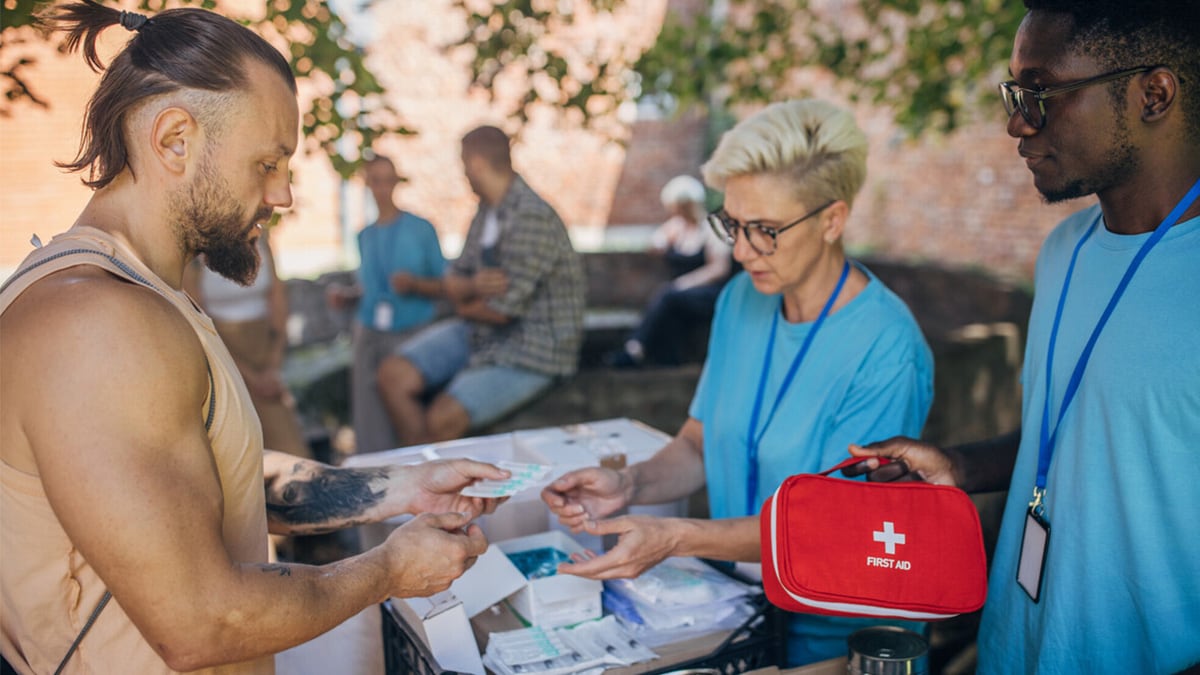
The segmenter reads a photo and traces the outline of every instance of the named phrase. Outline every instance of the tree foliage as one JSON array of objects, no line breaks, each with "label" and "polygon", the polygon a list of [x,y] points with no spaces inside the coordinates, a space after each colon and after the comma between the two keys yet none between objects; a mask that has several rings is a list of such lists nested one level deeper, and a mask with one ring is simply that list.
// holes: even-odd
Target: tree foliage
[{"label": "tree foliage", "polygon": [[627,25],[629,8],[624,0],[592,0],[588,3],[569,0],[454,0],[453,4],[466,16],[466,28],[461,39],[450,47],[469,51],[472,85],[494,94],[505,78],[524,93],[509,113],[525,121],[536,106],[545,105],[563,111],[567,117],[595,126],[610,120],[617,106],[630,97],[626,94],[635,83],[634,64],[647,45],[632,44],[621,28]]},{"label": "tree foliage", "polygon": [[[931,129],[948,131],[964,123],[964,116],[979,103],[994,105],[992,82],[1004,69],[1016,29],[1025,9],[1015,0],[727,0],[720,10],[669,14],[655,44],[633,59],[616,48],[625,35],[601,35],[583,44],[555,38],[555,30],[571,26],[584,13],[614,13],[641,0],[545,0],[457,0],[470,17],[470,27],[459,46],[475,50],[472,65],[475,85],[488,88],[505,72],[521,74],[532,84],[518,114],[538,102],[576,110],[588,121],[626,101],[648,97],[678,107],[768,102],[811,93],[813,70],[833,74],[844,97],[890,106],[900,125],[915,134]],[[603,59],[614,52],[622,55],[618,60]]]},{"label": "tree foliage", "polygon": [[[311,83],[312,100],[301,102],[308,107],[303,112],[303,135],[310,149],[318,149],[328,155],[335,170],[348,178],[360,164],[363,153],[383,134],[413,134],[384,97],[384,90],[365,65],[363,51],[347,39],[346,25],[324,0],[267,0],[261,13],[252,17],[232,16],[283,50],[297,76]],[[61,38],[48,37],[34,28],[33,15],[45,0],[0,0],[4,2],[0,22],[0,83],[4,96],[0,104],[0,116],[9,116],[21,106],[48,106],[54,104],[38,94],[36,83],[29,80],[36,63],[34,45],[56,38],[61,49]],[[152,15],[168,7],[186,5],[215,10],[218,3],[214,0],[138,0],[138,9]]]}]

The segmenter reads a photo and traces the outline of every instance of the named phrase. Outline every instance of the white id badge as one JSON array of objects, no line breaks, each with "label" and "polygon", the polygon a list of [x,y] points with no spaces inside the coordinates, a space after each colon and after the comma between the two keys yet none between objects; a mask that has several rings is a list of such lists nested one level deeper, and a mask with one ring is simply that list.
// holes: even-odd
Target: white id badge
[{"label": "white id badge", "polygon": [[1048,521],[1031,508],[1027,510],[1017,573],[1017,582],[1035,604],[1039,601],[1050,532],[1050,527]]},{"label": "white id badge", "polygon": [[375,307],[373,324],[375,329],[379,331],[390,331],[392,326],[394,313],[393,307],[388,302],[378,302]]}]

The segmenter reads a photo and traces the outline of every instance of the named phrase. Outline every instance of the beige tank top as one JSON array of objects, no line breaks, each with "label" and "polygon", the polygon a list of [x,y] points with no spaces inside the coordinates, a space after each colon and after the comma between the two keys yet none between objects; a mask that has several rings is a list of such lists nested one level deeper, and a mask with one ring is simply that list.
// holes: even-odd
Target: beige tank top
[{"label": "beige tank top", "polygon": [[[223,539],[232,559],[244,562],[267,562],[268,548],[262,457],[262,432],[244,384],[210,320],[194,306],[186,294],[171,288],[137,259],[133,252],[103,231],[78,226],[30,254],[0,291],[0,314],[26,289],[49,274],[81,264],[96,265],[115,275],[152,288],[177,307],[193,327],[204,348],[212,377],[212,390],[197,414],[206,425],[224,497]],[[0,569],[0,598],[4,603],[0,621],[0,651],[20,673],[53,673],[106,591],[105,585],[72,544],[53,513],[38,476],[19,471],[0,460],[0,545],[4,559]],[[62,671],[71,674],[139,673],[146,674],[173,673],[148,644],[120,606],[118,598],[111,599]],[[198,671],[209,675],[271,674],[274,670],[273,656],[254,661]]]}]

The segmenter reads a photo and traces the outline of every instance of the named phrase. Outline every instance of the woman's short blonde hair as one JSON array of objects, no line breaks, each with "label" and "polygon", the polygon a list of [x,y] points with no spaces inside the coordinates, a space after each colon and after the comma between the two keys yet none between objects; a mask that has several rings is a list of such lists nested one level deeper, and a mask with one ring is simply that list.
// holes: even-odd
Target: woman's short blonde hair
[{"label": "woman's short blonde hair", "polygon": [[867,139],[850,113],[824,101],[808,99],[774,103],[739,123],[724,134],[708,162],[701,169],[706,183],[712,188],[723,191],[727,180],[735,176],[753,174],[773,174],[789,179],[795,186],[794,197],[806,205],[814,207],[831,200],[840,200],[850,204],[864,183],[866,175]]}]

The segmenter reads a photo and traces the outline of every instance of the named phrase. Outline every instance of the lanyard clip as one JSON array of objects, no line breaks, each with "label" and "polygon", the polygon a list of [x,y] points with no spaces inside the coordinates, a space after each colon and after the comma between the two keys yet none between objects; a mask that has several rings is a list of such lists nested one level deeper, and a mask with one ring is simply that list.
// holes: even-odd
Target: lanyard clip
[{"label": "lanyard clip", "polygon": [[1043,503],[1043,499],[1045,494],[1045,488],[1035,486],[1033,490],[1033,498],[1028,505],[1031,512],[1039,516],[1043,516],[1045,508]]}]

